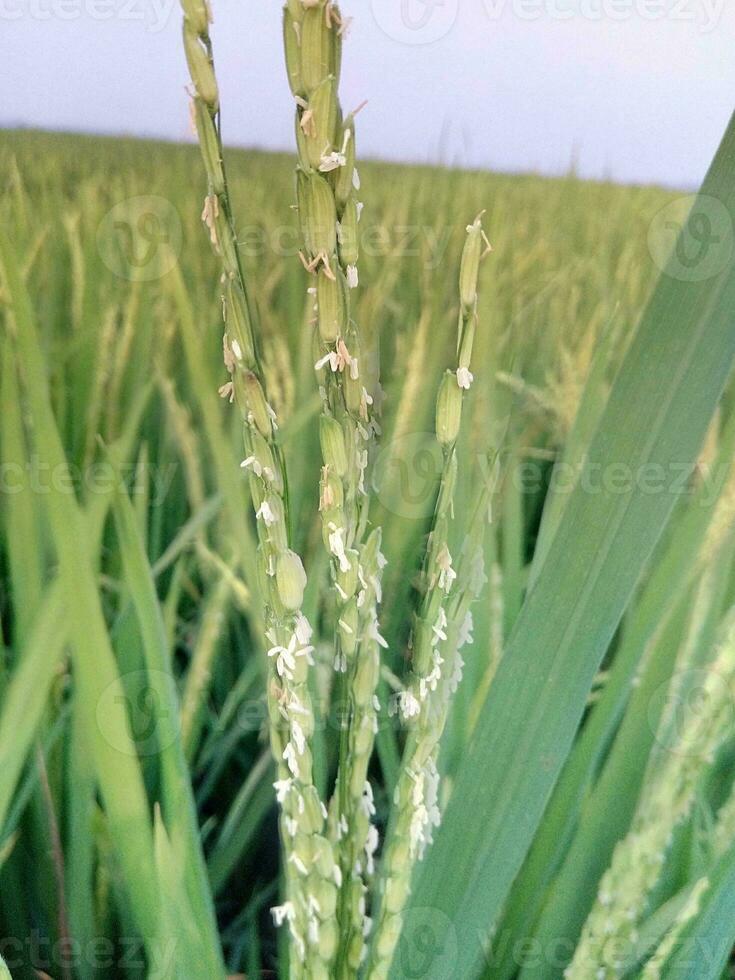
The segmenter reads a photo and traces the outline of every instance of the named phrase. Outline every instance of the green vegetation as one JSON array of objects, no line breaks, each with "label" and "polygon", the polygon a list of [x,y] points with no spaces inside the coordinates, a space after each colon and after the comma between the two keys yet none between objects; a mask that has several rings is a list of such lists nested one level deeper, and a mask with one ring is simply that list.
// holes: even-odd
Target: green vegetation
[{"label": "green vegetation", "polygon": [[[708,266],[673,258],[662,277],[661,240],[680,195],[659,189],[360,162],[361,223],[354,191],[309,156],[310,123],[299,127],[300,185],[294,189],[294,157],[225,150],[227,183],[220,171],[217,90],[196,62],[207,20],[186,40],[198,92],[194,113],[205,159],[196,147],[23,132],[0,134],[0,390],[0,951],[13,977],[202,977],[408,977],[546,980],[561,977],[722,978],[735,935],[733,603],[735,417],[727,381],[735,349],[733,253],[735,133],[731,127],[694,212],[710,222],[686,224],[681,245]],[[321,244],[311,195],[314,171],[334,195],[326,203],[359,237]],[[288,66],[291,84],[319,125],[337,86]],[[354,143],[354,117],[337,114],[327,157]],[[493,250],[478,267],[481,214]],[[295,779],[304,807],[289,807]]]}]

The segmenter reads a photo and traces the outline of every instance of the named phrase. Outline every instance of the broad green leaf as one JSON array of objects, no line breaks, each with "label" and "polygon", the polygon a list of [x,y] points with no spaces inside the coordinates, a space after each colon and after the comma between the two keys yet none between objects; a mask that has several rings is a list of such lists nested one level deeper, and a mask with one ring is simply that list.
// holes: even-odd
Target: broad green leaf
[{"label": "broad green leaf", "polygon": [[735,845],[722,858],[713,872],[709,888],[703,896],[699,913],[685,929],[670,958],[662,970],[662,980],[719,980],[723,975],[735,941]]},{"label": "broad green leaf", "polygon": [[552,979],[576,943],[587,915],[596,896],[600,877],[609,864],[615,844],[626,834],[635,810],[656,732],[657,713],[664,709],[664,698],[653,698],[656,693],[665,690],[675,668],[677,653],[689,610],[687,603],[680,601],[649,655],[602,773],[581,808],[579,822],[564,861],[544,898],[543,912],[532,934],[536,940],[563,943],[563,949],[553,964],[540,959],[520,972],[524,980]]},{"label": "broad green leaf", "polygon": [[171,665],[162,613],[156,594],[152,571],[147,559],[137,516],[124,487],[120,484],[113,503],[113,512],[127,586],[135,609],[140,631],[147,674],[146,687],[155,704],[157,753],[160,763],[164,817],[180,845],[182,869],[181,881],[186,884],[187,904],[191,904],[199,940],[198,963],[208,978],[224,975],[215,914],[206,874],[189,774],[181,737],[180,707]]},{"label": "broad green leaf", "polygon": [[[587,456],[580,481],[570,497],[535,586],[528,596],[480,717],[434,847],[419,876],[410,909],[430,909],[435,915],[435,940],[442,948],[452,937],[458,941],[454,975],[470,978],[480,967],[484,944],[534,835],[581,718],[592,681],[642,571],[667,522],[677,498],[677,482],[690,471],[730,371],[735,350],[735,277],[732,259],[721,273],[705,281],[685,282],[671,274],[662,277],[622,365]],[[735,217],[735,125],[732,121],[705,182],[700,202],[716,198]],[[424,977],[446,980],[439,957],[435,956]],[[612,473],[611,466],[627,480],[622,491],[599,476]],[[658,491],[651,492],[651,474],[658,476]]]},{"label": "broad green leaf", "polygon": [[6,336],[2,352],[2,374],[1,383],[3,404],[0,414],[0,450],[4,469],[10,475],[4,484],[2,499],[2,524],[7,540],[10,580],[15,618],[15,647],[20,649],[29,633],[33,619],[39,605],[43,581],[43,541],[35,495],[29,484],[28,453],[23,429],[15,358],[10,337]]},{"label": "broad green leaf", "polygon": [[47,702],[53,679],[61,664],[65,640],[63,591],[56,581],[47,593],[4,697],[0,714],[0,830],[2,830],[17,782],[29,751],[38,731]]},{"label": "broad green leaf", "polygon": [[202,936],[199,928],[200,920],[188,900],[186,883],[187,871],[187,845],[177,835],[173,841],[166,830],[160,810],[157,806],[154,813],[154,829],[156,868],[162,891],[162,925],[157,950],[158,962],[151,963],[150,974],[170,980],[209,980],[214,976],[224,976],[223,968],[217,967],[217,973],[212,973],[207,951],[202,948]]},{"label": "broad green leaf", "polygon": [[[106,810],[135,911],[138,928],[149,943],[156,935],[158,910],[158,890],[153,869],[153,839],[147,799],[125,708],[125,696],[107,631],[91,559],[91,548],[84,516],[70,488],[57,485],[44,497],[60,567],[59,577],[66,608],[68,630],[86,732]],[[68,474],[68,465],[52,410],[42,355],[32,307],[14,252],[4,232],[0,231],[0,258],[7,294],[7,301],[16,327],[18,352],[26,381],[26,393],[33,418],[35,446],[44,463],[59,475]],[[105,711],[102,731],[99,712],[106,702],[113,710]]]},{"label": "broad green leaf", "polygon": [[[502,920],[501,935],[530,936],[534,931],[534,924],[545,898],[547,885],[566,852],[578,821],[582,802],[599,768],[625,708],[639,663],[656,634],[662,631],[700,567],[693,559],[726,487],[735,448],[735,418],[734,414],[728,422],[712,474],[688,502],[674,525],[669,539],[629,616],[600,698],[572,749],[544,814],[544,818],[512,891]],[[508,977],[515,969],[508,952],[502,966],[496,967],[498,977]],[[579,897],[580,888],[574,888],[574,894]]]}]

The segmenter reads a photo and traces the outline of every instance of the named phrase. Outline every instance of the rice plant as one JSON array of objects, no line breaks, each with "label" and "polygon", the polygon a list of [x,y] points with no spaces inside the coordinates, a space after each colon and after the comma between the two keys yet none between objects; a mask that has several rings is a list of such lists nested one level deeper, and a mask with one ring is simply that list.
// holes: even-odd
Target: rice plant
[{"label": "rice plant", "polygon": [[10,131],[0,135],[4,227],[0,230],[0,451],[0,957],[1,975],[62,977],[519,978],[726,977],[735,934],[733,603],[735,421],[729,377],[735,351],[733,250],[735,125],[730,126],[702,190],[661,255],[682,195],[660,189],[359,161],[359,111],[344,112],[338,89],[348,18],[331,0],[289,0],[283,11],[284,66],[273,65],[294,96],[294,155],[230,151],[216,77],[216,28],[207,0],[181,0],[196,147]]}]

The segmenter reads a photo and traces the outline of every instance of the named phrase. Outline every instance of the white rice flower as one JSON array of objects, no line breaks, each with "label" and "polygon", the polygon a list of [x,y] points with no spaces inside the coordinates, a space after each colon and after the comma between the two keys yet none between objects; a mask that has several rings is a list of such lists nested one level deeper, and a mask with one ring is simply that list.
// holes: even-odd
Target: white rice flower
[{"label": "white rice flower", "polygon": [[294,865],[299,873],[305,876],[308,875],[308,870],[306,866],[299,856],[294,851],[288,856],[288,861]]},{"label": "white rice flower", "polygon": [[481,549],[478,549],[473,558],[471,567],[469,587],[474,596],[479,596],[488,580],[485,571],[484,558]]},{"label": "white rice flower", "polygon": [[280,927],[285,920],[290,923],[294,921],[295,917],[295,909],[293,903],[288,901],[279,906],[275,906],[270,909],[276,927]]},{"label": "white rice flower", "polygon": [[314,364],[315,370],[322,370],[328,363],[332,371],[336,373],[339,369],[339,359],[336,351],[330,351]]},{"label": "white rice flower", "polygon": [[361,494],[366,495],[365,480],[365,475],[368,464],[368,450],[358,451],[356,453],[356,462],[359,472],[358,489]]},{"label": "white rice flower", "polygon": [[276,523],[277,519],[267,501],[263,501],[258,509],[256,513],[256,518],[260,519],[269,527]]},{"label": "white rice flower", "polygon": [[313,635],[313,630],[308,620],[304,614],[300,612],[296,615],[294,630],[294,635],[300,645],[305,646],[309,644]]},{"label": "white rice flower", "polygon": [[346,158],[344,154],[333,150],[331,153],[323,154],[320,159],[319,171],[323,173],[327,173],[346,165]]},{"label": "white rice flower", "polygon": [[201,219],[205,224],[209,231],[211,244],[218,250],[219,244],[217,234],[215,220],[219,213],[219,203],[218,198],[214,195],[208,195],[205,199]]},{"label": "white rice flower", "polygon": [[224,384],[218,388],[218,393],[221,398],[226,398],[231,405],[234,401],[234,386],[231,381]]},{"label": "white rice flower", "polygon": [[348,287],[351,289],[357,288],[359,284],[359,276],[357,266],[353,264],[347,266],[346,275]]},{"label": "white rice flower", "polygon": [[363,794],[360,803],[362,809],[366,816],[370,817],[375,815],[376,811],[374,800],[374,796],[371,784],[367,780],[364,785]]},{"label": "white rice flower", "polygon": [[450,693],[454,694],[455,693],[462,679],[464,666],[464,661],[460,654],[457,651],[452,674],[449,680]]},{"label": "white rice flower", "polygon": [[299,755],[303,755],[305,750],[306,744],[305,736],[301,726],[297,721],[293,720],[291,722],[291,737]]},{"label": "white rice flower", "polygon": [[273,783],[273,787],[276,792],[276,796],[278,804],[282,804],[285,802],[286,798],[293,787],[293,779],[287,777],[286,779],[278,780]]},{"label": "white rice flower", "polygon": [[451,591],[453,583],[457,579],[457,574],[452,565],[452,557],[445,543],[437,558],[437,563],[439,570],[438,586],[447,594]]},{"label": "white rice flower", "polygon": [[293,744],[289,741],[286,745],[282,756],[292,774],[295,778],[299,778],[300,771],[297,756]]},{"label": "white rice flower", "polygon": [[262,476],[263,469],[260,463],[253,454],[245,459],[240,463],[240,467],[244,469],[251,468],[257,477]]},{"label": "white rice flower", "polygon": [[388,649],[389,645],[385,638],[381,635],[379,631],[377,619],[375,619],[368,625],[368,636],[380,645],[383,649]]},{"label": "white rice flower", "polygon": [[345,654],[341,651],[338,651],[335,656],[333,663],[333,669],[338,673],[347,673],[347,659]]},{"label": "white rice flower", "polygon": [[276,669],[279,676],[288,680],[293,680],[293,672],[296,666],[294,651],[290,649],[290,643],[288,648],[278,644],[267,651],[267,657],[276,657]]},{"label": "white rice flower", "polygon": [[290,714],[303,715],[308,716],[310,713],[308,709],[304,706],[295,694],[292,694],[288,703],[287,709]]},{"label": "white rice flower", "polygon": [[399,697],[400,709],[402,714],[405,719],[409,719],[419,714],[421,709],[420,703],[412,691],[407,690],[400,693]]},{"label": "white rice flower", "polygon": [[306,947],[303,939],[292,923],[289,926],[289,931],[297,951],[299,958],[303,960],[306,952]]},{"label": "white rice flower", "polygon": [[474,379],[474,376],[468,368],[464,367],[458,368],[456,373],[457,383],[461,389],[469,390]]},{"label": "white rice flower", "polygon": [[467,644],[471,644],[473,641],[473,632],[474,626],[472,614],[470,610],[468,610],[462,623],[459,632],[457,644],[458,649],[460,649]]},{"label": "white rice flower", "polygon": [[436,645],[441,641],[446,641],[447,637],[446,630],[448,622],[445,610],[440,608],[436,623],[432,628],[433,635],[432,640],[432,645]]},{"label": "white rice flower", "polygon": [[421,700],[425,700],[429,691],[435,691],[442,676],[440,668],[444,661],[442,657],[435,650],[434,660],[434,664],[431,672],[419,681],[419,691]]},{"label": "white rice flower", "polygon": [[338,528],[332,525],[333,529],[329,534],[328,538],[330,551],[338,560],[341,571],[345,573],[351,571],[351,564],[346,554],[343,536],[344,532],[342,528]]},{"label": "white rice flower", "polygon": [[371,824],[368,829],[367,838],[365,843],[366,867],[367,873],[371,875],[374,873],[374,856],[377,850],[379,842],[379,834],[377,828]]},{"label": "white rice flower", "polygon": [[420,803],[415,806],[411,819],[409,831],[409,841],[411,854],[415,856],[421,852],[425,846],[425,828],[427,821],[427,812],[423,803]]}]

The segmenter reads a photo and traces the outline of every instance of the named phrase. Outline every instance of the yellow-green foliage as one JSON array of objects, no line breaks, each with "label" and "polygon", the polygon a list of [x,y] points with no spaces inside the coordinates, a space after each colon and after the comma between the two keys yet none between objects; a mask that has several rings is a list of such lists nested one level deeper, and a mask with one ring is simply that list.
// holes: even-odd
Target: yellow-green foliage
[{"label": "yellow-green foliage", "polygon": [[[190,3],[189,57],[207,93],[195,109],[209,180],[197,146],[29,132],[0,133],[0,190],[4,232],[0,282],[0,477],[0,897],[0,936],[27,937],[35,927],[56,942],[67,929],[88,951],[94,939],[141,938],[147,965],[124,975],[142,977],[171,952],[181,976],[212,978],[222,968],[210,934],[209,879],[229,972],[255,976],[285,961],[265,908],[288,920],[288,902],[279,905],[274,797],[282,797],[284,826],[309,825],[291,854],[315,862],[323,911],[318,940],[327,963],[338,945],[330,911],[336,894],[331,845],[320,831],[338,757],[339,721],[329,713],[333,631],[352,636],[358,585],[349,559],[331,573],[344,600],[338,623],[323,532],[345,507],[342,475],[351,467],[345,429],[321,413],[313,365],[337,341],[350,317],[359,327],[360,377],[382,403],[382,434],[373,467],[371,517],[383,538],[366,536],[365,550],[375,566],[385,551],[380,629],[385,638],[374,782],[378,826],[384,828],[395,786],[408,799],[412,786],[398,779],[406,734],[390,721],[389,705],[431,681],[431,662],[409,664],[409,635],[419,661],[431,646],[435,596],[455,590],[448,628],[457,644],[468,639],[474,595],[474,643],[465,650],[465,681],[452,697],[436,696],[430,736],[424,718],[408,740],[419,759],[428,827],[437,821],[526,594],[535,546],[545,555],[562,507],[557,496],[539,537],[539,524],[553,462],[582,454],[658,274],[646,240],[651,221],[673,194],[657,188],[360,161],[362,219],[350,187],[336,186],[330,206],[343,216],[348,237],[298,223],[293,156],[234,150],[225,153],[227,181],[248,296],[232,275],[224,288],[229,317],[225,360],[240,365],[231,378],[223,365],[221,271],[237,268],[212,117],[218,100],[205,53],[206,6]],[[688,604],[702,576],[708,587],[697,608],[698,654],[683,662],[687,669],[706,663],[728,594],[713,584],[713,555],[729,557],[731,520],[725,493],[706,551],[684,576],[677,552],[667,553],[672,606],[645,592],[620,649],[626,663],[620,703],[606,705],[606,674],[600,678],[599,702],[614,721],[593,730],[607,752],[639,669],[645,686],[663,678],[695,617]],[[313,769],[306,813],[293,813],[263,740],[269,726],[278,738],[282,705],[263,697],[283,641],[267,643],[262,598],[275,580],[283,621],[306,616],[313,626],[314,711],[303,732]],[[379,975],[388,975],[416,849],[399,826],[385,876]],[[308,277],[298,256],[303,234],[351,267],[359,252],[359,289],[346,290],[347,275]],[[122,844],[115,838],[129,798],[106,761],[131,745],[138,749],[121,767],[135,790],[136,809]],[[521,891],[505,920],[512,936],[527,939],[542,910]],[[685,518],[692,560],[716,502],[699,478],[701,509]],[[274,567],[258,560],[250,494],[263,520],[273,518]],[[481,212],[492,251],[478,268],[480,234],[459,268],[467,222]],[[734,433],[726,410],[713,429],[708,460],[729,459]],[[475,505],[481,484],[491,492],[493,520],[484,545]],[[582,757],[576,808],[605,753]],[[355,677],[355,688],[371,710],[378,666]],[[632,695],[627,722],[645,735],[648,715]],[[421,563],[432,521],[436,582]],[[95,635],[86,635],[76,587],[94,616]],[[313,79],[300,68],[291,72],[294,88],[309,94]],[[94,637],[104,638],[104,675],[94,671]],[[191,951],[208,947],[211,957],[197,974]],[[487,979],[513,976],[503,955]],[[241,405],[249,405],[247,458],[243,446]],[[195,805],[204,843],[201,852],[192,832]],[[42,968],[52,976],[65,975],[57,960]],[[178,776],[189,765],[194,796]],[[526,880],[550,884],[533,865]],[[127,880],[137,865],[146,865],[139,883]],[[670,956],[664,929],[658,957]],[[605,812],[604,780],[595,807]],[[483,559],[490,583],[475,574]],[[32,371],[22,352],[37,352]]]}]

